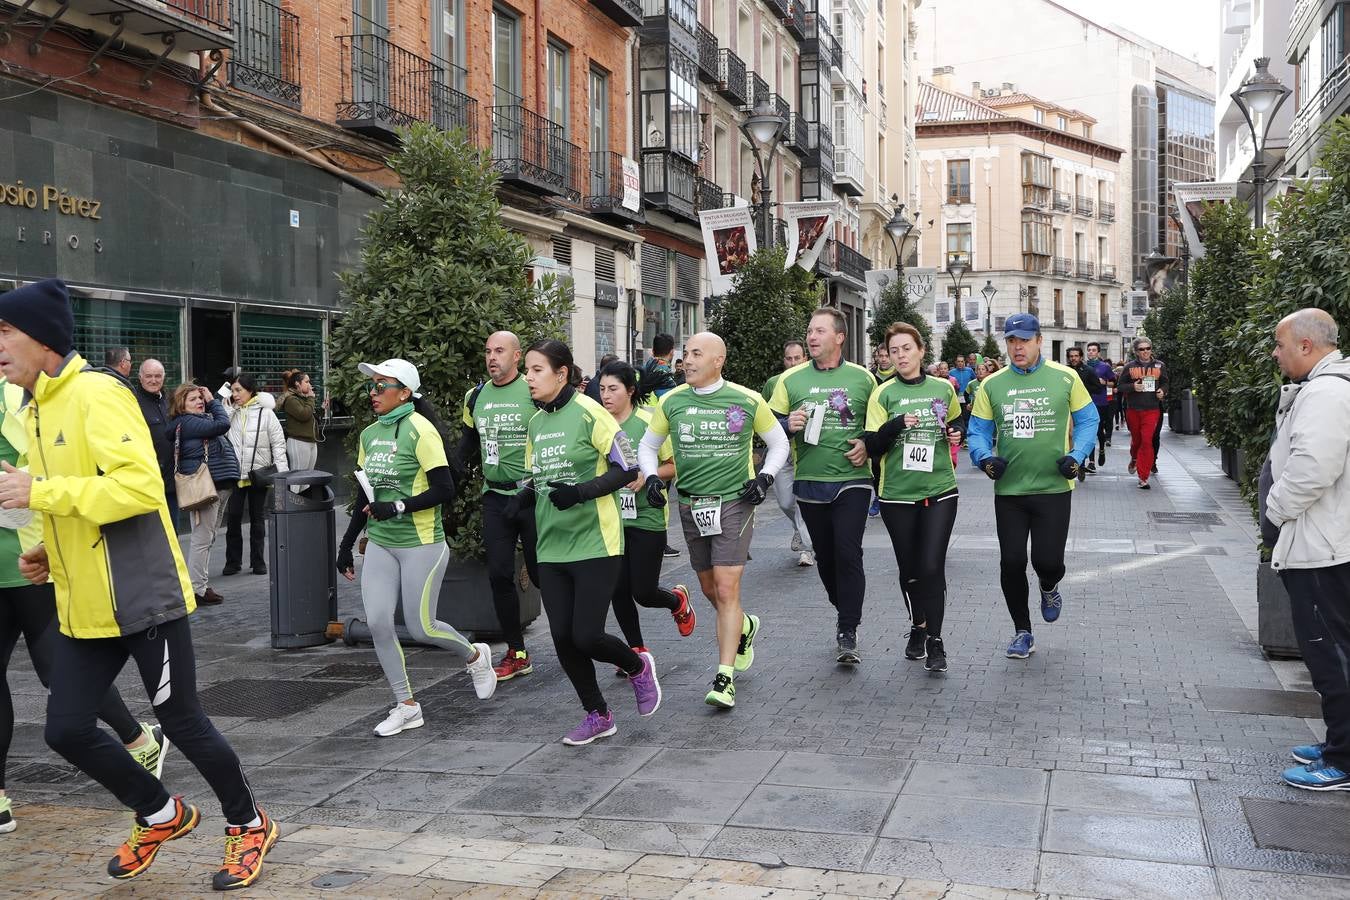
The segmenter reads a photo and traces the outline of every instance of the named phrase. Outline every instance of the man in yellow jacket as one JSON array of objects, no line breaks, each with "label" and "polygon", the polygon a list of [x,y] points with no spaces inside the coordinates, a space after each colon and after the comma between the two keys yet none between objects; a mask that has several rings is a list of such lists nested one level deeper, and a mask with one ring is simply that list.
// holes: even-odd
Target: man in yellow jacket
[{"label": "man in yellow jacket", "polygon": [[258,879],[264,856],[278,837],[278,827],[255,802],[235,752],[202,711],[196,694],[194,653],[187,618],[196,606],[189,578],[169,517],[161,475],[150,435],[130,388],[117,376],[91,370],[73,349],[73,315],[66,285],[52,278],[0,295],[0,372],[26,392],[21,410],[29,438],[29,473],[4,463],[0,483],[0,507],[31,509],[42,517],[45,542],[20,556],[20,570],[32,583],[54,582],[60,631],[55,640],[45,736],[50,747],[102,785],[135,813],[131,835],[107,866],[113,879],[131,879],[147,869],[164,842],[186,835],[200,822],[199,810],[168,794],[160,780],[136,763],[116,741],[96,727],[97,705],[129,658],[134,659],[165,735],[197,768],[216,793],[227,820],[225,861],[212,883],[219,890],[245,887]]}]

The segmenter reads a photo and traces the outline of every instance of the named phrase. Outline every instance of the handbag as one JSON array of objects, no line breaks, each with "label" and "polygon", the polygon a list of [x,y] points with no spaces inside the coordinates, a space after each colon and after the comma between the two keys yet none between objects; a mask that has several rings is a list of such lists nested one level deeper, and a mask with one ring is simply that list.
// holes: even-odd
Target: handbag
[{"label": "handbag", "polygon": [[174,455],[174,480],[179,508],[185,511],[200,510],[218,501],[218,495],[208,466],[209,454],[209,441],[203,441],[203,461],[192,475],[184,475],[179,472],[179,454],[181,438],[181,424],[175,430]]},{"label": "handbag", "polygon": [[[278,465],[273,464],[249,470],[248,476],[249,485],[265,488],[270,486],[274,478],[278,473]],[[260,438],[261,429],[262,409],[258,414],[257,430],[255,436],[255,443],[251,460],[251,464],[256,461],[256,455]]]}]

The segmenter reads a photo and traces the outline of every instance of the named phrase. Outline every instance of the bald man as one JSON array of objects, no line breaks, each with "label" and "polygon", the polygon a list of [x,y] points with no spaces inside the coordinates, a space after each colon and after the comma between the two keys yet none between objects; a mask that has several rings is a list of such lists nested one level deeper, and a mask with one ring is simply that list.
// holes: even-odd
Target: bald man
[{"label": "bald man", "polygon": [[485,341],[485,364],[489,378],[466,393],[462,416],[463,428],[454,466],[461,474],[476,453],[480,459],[483,476],[483,540],[495,610],[507,647],[502,661],[494,667],[499,683],[532,673],[532,663],[524,644],[516,582],[516,543],[523,545],[527,571],[532,582],[539,584],[536,557],[536,527],[533,509],[522,509],[508,516],[508,501],[517,493],[526,476],[525,461],[526,425],[536,410],[519,369],[522,354],[520,339],[511,331],[497,331]]},{"label": "bald man", "polygon": [[164,390],[166,372],[162,362],[149,357],[141,363],[133,390],[150,432],[165,489],[170,515],[170,520],[177,528],[178,506],[173,471],[173,438],[167,433],[168,405]]},{"label": "bald man", "polygon": [[1261,477],[1263,498],[1261,519],[1263,543],[1272,549],[1271,565],[1280,575],[1290,597],[1294,630],[1313,684],[1321,698],[1327,740],[1293,748],[1290,755],[1300,764],[1284,771],[1283,780],[1292,787],[1317,791],[1350,791],[1350,607],[1350,363],[1337,348],[1339,327],[1324,310],[1309,308],[1287,315],[1276,327],[1273,357],[1291,383],[1282,386],[1276,416],[1276,435]]}]

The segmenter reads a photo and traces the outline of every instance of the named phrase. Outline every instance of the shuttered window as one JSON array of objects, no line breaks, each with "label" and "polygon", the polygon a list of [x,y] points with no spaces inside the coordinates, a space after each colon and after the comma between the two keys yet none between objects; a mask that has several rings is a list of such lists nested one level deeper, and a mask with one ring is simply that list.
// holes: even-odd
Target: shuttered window
[{"label": "shuttered window", "polygon": [[614,251],[605,248],[595,247],[595,276],[597,281],[613,282],[617,284],[616,271],[616,259]]},{"label": "shuttered window", "polygon": [[696,302],[700,299],[699,278],[699,259],[680,253],[676,253],[676,284],[673,296],[677,299],[686,302]]},{"label": "shuttered window", "polygon": [[105,350],[126,345],[130,350],[134,377],[136,368],[147,358],[158,359],[166,370],[166,389],[170,390],[183,380],[181,345],[181,311],[180,307],[88,298],[72,297],[75,323],[75,348],[91,365],[103,366]]},{"label": "shuttered window", "polygon": [[323,397],[323,333],[322,318],[272,314],[243,311],[239,319],[240,364],[244,371],[258,377],[259,389],[279,394],[284,388],[281,372],[290,369],[301,369],[310,375],[317,396]]},{"label": "shuttered window", "polygon": [[669,271],[667,251],[663,248],[644,243],[641,254],[641,271],[642,289],[645,294],[659,295],[664,298],[669,296]]}]

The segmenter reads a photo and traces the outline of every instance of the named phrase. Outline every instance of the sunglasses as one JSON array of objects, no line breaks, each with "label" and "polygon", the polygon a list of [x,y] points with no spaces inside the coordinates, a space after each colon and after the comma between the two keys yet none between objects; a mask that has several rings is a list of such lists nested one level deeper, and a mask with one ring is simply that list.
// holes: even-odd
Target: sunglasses
[{"label": "sunglasses", "polygon": [[367,386],[368,392],[382,393],[389,390],[402,388],[405,386],[400,382],[396,380],[392,381],[374,381],[368,382]]},{"label": "sunglasses", "polygon": [[1149,346],[1141,346],[1136,349],[1142,351],[1151,351],[1153,347]]}]

